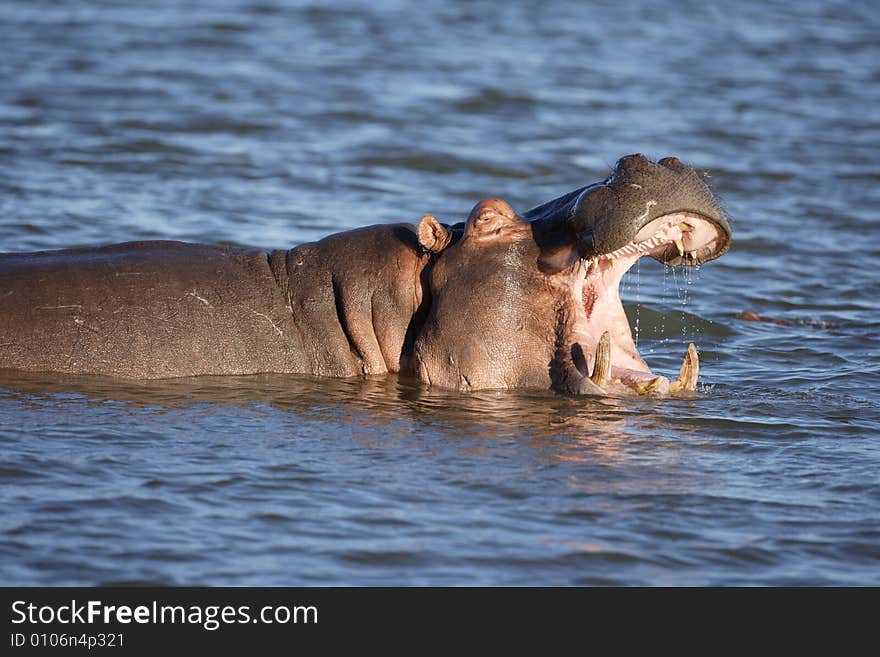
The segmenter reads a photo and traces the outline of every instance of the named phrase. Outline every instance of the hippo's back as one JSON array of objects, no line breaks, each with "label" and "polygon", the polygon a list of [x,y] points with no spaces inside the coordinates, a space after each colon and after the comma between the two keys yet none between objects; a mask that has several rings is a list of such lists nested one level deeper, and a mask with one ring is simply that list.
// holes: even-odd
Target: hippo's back
[{"label": "hippo's back", "polygon": [[104,374],[135,378],[156,378],[211,374],[306,371],[296,329],[292,323],[284,284],[280,285],[273,271],[284,271],[284,252],[268,255],[266,251],[164,241],[127,243],[104,247],[0,255],[0,368]]}]

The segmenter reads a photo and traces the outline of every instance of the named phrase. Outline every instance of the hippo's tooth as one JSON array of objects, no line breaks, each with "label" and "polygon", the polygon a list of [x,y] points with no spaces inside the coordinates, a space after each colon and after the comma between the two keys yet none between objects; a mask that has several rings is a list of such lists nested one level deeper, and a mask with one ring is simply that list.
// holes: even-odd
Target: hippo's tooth
[{"label": "hippo's tooth", "polygon": [[690,232],[694,230],[694,226],[685,222],[681,222],[679,225],[679,229],[680,229],[682,233]]},{"label": "hippo's tooth", "polygon": [[633,389],[641,395],[645,395],[660,389],[666,379],[662,376],[658,376],[650,380],[643,380],[637,381],[632,384]]},{"label": "hippo's tooth", "polygon": [[690,343],[677,380],[670,384],[670,392],[677,392],[682,390],[695,391],[699,373],[699,359],[695,345]]},{"label": "hippo's tooth", "polygon": [[611,355],[610,336],[608,331],[605,331],[600,338],[596,346],[593,372],[590,378],[597,386],[606,386],[610,380],[611,362]]},{"label": "hippo's tooth", "polygon": [[683,241],[680,239],[675,239],[674,242],[677,248],[679,255],[680,256],[684,256],[685,252]]},{"label": "hippo's tooth", "polygon": [[690,251],[689,254],[691,260],[696,261],[697,259],[697,251]]}]

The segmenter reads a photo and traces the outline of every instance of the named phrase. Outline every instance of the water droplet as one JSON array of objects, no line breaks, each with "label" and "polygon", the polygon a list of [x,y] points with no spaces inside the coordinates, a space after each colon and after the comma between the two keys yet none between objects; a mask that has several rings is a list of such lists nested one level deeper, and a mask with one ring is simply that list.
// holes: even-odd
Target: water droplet
[{"label": "water droplet", "polygon": [[637,349],[639,344],[640,324],[640,259],[636,261],[636,297],[634,339]]}]

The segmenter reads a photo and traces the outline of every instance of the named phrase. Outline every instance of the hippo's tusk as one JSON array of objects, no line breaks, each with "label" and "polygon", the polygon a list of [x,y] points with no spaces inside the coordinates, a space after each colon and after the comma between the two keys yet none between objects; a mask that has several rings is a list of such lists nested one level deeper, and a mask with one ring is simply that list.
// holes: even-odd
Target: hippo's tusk
[{"label": "hippo's tusk", "polygon": [[699,373],[699,359],[695,345],[690,343],[677,380],[670,385],[670,392],[677,392],[682,390],[695,391]]},{"label": "hippo's tusk", "polygon": [[610,380],[611,362],[611,348],[609,331],[604,331],[596,346],[593,372],[590,378],[597,386],[606,386]]},{"label": "hippo's tusk", "polygon": [[645,395],[658,390],[662,387],[664,382],[668,381],[664,376],[659,376],[647,381],[640,381],[634,382],[632,386],[635,391],[642,395]]},{"label": "hippo's tusk", "polygon": [[691,232],[694,230],[694,226],[690,224],[685,222],[681,222],[679,225],[679,229],[680,229],[682,233]]},{"label": "hippo's tusk", "polygon": [[678,251],[679,255],[683,257],[685,253],[684,245],[682,240],[677,238],[674,242]]}]

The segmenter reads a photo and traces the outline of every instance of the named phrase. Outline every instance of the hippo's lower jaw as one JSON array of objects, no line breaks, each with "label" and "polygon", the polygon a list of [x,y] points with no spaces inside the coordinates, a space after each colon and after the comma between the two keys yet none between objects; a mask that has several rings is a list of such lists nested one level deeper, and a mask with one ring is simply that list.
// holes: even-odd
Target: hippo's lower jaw
[{"label": "hippo's lower jaw", "polygon": [[650,255],[663,262],[678,264],[693,265],[712,259],[727,243],[716,223],[698,214],[690,212],[677,212],[660,216],[643,227],[632,242],[612,252],[581,260],[574,265],[572,286],[574,315],[569,322],[567,339],[573,364],[577,371],[564,387],[577,394],[653,393],[662,394],[695,390],[699,369],[699,362],[695,346],[689,346],[681,371],[675,381],[654,374],[638,352],[619,295],[619,285],[623,276],[641,256]]}]

